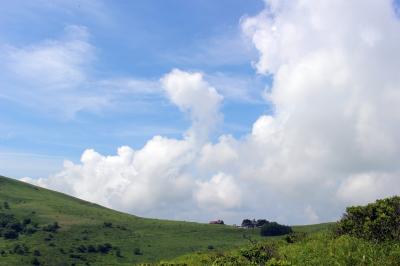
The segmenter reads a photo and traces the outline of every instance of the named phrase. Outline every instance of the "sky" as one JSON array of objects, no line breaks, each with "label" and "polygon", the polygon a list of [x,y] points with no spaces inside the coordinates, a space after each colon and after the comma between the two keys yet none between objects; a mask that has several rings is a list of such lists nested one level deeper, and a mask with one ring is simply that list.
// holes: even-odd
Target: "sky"
[{"label": "sky", "polygon": [[337,220],[348,205],[364,203],[400,193],[400,109],[400,53],[399,1],[383,0],[330,1],[242,0],[90,1],[40,0],[31,2],[17,1],[4,3],[0,16],[0,174],[59,191],[112,208],[141,216],[205,222],[221,218],[230,223],[239,223],[244,218],[264,218],[290,224],[304,224]]}]

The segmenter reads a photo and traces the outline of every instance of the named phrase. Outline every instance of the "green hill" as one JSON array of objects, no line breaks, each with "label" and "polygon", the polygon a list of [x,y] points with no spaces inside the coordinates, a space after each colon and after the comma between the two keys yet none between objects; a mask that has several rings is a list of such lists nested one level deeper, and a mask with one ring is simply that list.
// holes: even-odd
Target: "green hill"
[{"label": "green hill", "polygon": [[[0,212],[4,220],[11,217],[24,226],[16,239],[5,239],[4,234],[0,239],[0,265],[31,265],[38,262],[43,265],[130,265],[141,262],[155,262],[161,259],[171,259],[187,253],[199,251],[205,251],[211,248],[222,251],[234,248],[249,242],[248,237],[255,239],[259,238],[258,230],[245,230],[222,225],[212,225],[189,222],[181,222],[142,218],[119,212],[56,192],[0,176]],[[52,226],[55,222],[59,225],[59,229]]]},{"label": "green hill", "polygon": [[[12,179],[0,176],[0,265],[133,265],[141,263],[154,263],[154,265],[379,265],[400,265],[400,244],[398,240],[398,212],[399,198],[395,197],[378,201],[365,207],[350,207],[340,223],[343,232],[338,234],[337,228],[331,231],[332,223],[302,226],[293,226],[294,233],[284,236],[262,238],[258,229],[241,229],[225,225],[213,225],[189,222],[172,221],[143,218],[119,212],[69,196]],[[381,241],[369,241],[368,236],[388,231],[389,240]],[[161,261],[165,263],[156,264]]]}]

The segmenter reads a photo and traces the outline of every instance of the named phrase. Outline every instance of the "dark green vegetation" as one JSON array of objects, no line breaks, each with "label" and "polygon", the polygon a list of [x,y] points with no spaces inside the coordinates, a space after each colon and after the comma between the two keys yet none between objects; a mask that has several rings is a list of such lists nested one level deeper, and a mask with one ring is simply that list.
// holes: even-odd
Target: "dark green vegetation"
[{"label": "dark green vegetation", "polygon": [[249,243],[249,239],[260,240],[259,230],[253,230],[239,229],[223,225],[213,225],[142,218],[118,212],[62,194],[3,177],[0,178],[0,265],[131,265],[142,262],[156,262],[162,259],[171,259],[188,253],[212,250],[216,252],[221,252],[242,246]]},{"label": "dark green vegetation", "polygon": [[[161,265],[347,265],[400,265],[399,213],[400,209],[400,197],[381,200],[363,207],[349,207],[340,222],[305,226],[288,227],[264,220],[257,220],[255,225],[262,228],[240,229],[229,226],[170,221],[142,218],[118,212],[62,194],[0,176],[0,265],[133,265],[145,262]],[[290,233],[285,235],[260,237],[262,229],[269,228],[268,235]]]},{"label": "dark green vegetation", "polygon": [[338,222],[338,226],[337,230],[339,234],[348,234],[357,237],[377,242],[388,241],[400,241],[400,197],[394,197],[385,199],[378,200],[374,203],[371,203],[366,206],[362,206],[348,207],[342,219]]},{"label": "dark green vegetation", "polygon": [[350,266],[357,265],[374,265],[378,266],[391,265],[400,265],[400,197],[394,197],[377,201],[366,206],[349,207],[341,220],[335,224],[322,224],[310,226],[293,226],[293,231],[285,236],[275,237],[269,237],[261,241],[253,241],[246,246],[223,253],[219,252],[195,253],[182,256],[171,261],[159,263],[163,265],[279,265],[346,265]]},{"label": "dark green vegetation", "polygon": [[223,253],[213,252],[188,254],[167,262],[160,263],[160,265],[271,265],[310,265],[315,266],[344,265],[348,266],[361,265],[373,265],[380,266],[391,265],[395,266],[400,265],[400,243],[382,243],[378,244],[347,235],[337,236],[328,231],[324,231],[303,236],[301,236],[293,242],[288,242],[286,238],[274,238],[267,240],[261,241],[255,244],[250,244],[244,247]]},{"label": "dark green vegetation", "polygon": [[276,222],[266,222],[261,228],[260,234],[262,235],[260,236],[276,236],[283,235],[287,234],[292,233],[292,228],[289,226],[279,224]]}]

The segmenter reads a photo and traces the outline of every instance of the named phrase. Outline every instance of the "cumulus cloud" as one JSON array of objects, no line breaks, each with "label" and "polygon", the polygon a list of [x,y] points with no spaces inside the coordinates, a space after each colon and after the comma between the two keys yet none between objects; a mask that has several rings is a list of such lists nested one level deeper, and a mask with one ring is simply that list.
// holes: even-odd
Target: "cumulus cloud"
[{"label": "cumulus cloud", "polygon": [[[199,152],[201,148],[201,144],[220,118],[218,108],[222,97],[203,79],[201,74],[186,72],[175,69],[163,77],[160,82],[168,98],[183,111],[188,113],[193,122],[193,126],[181,140],[157,136],[148,141],[142,149],[136,151],[128,147],[120,147],[116,156],[104,156],[91,149],[87,149],[81,156],[81,164],[74,164],[70,162],[65,162],[63,171],[51,177],[35,180],[24,178],[23,181],[35,182],[39,185],[59,190],[95,202],[118,209],[147,214],[173,205],[188,204],[197,204],[192,193],[198,187],[203,188],[198,196],[202,200],[198,202],[205,202],[201,195],[205,195],[204,187],[208,183],[197,183],[191,170]],[[211,179],[211,183],[221,184],[214,202],[223,206],[231,206],[232,203],[227,202],[230,192],[240,192],[231,177],[217,176]],[[234,205],[239,204],[239,200],[235,200]],[[229,185],[225,189],[224,185]]]},{"label": "cumulus cloud", "polygon": [[240,207],[241,202],[242,192],[240,188],[236,183],[233,177],[223,173],[219,173],[212,177],[211,180],[204,182],[198,181],[197,185],[200,186],[196,192],[195,196],[198,203],[202,208],[209,209],[229,209],[237,207]]},{"label": "cumulus cloud", "polygon": [[399,189],[400,183],[399,173],[370,172],[368,173],[359,173],[352,175],[348,177],[341,183],[339,188],[337,192],[337,197],[341,200],[349,204],[367,204],[373,199],[381,198],[390,195],[395,195],[399,193]]},{"label": "cumulus cloud", "polygon": [[390,1],[363,0],[357,1],[284,1],[270,0],[259,15],[242,19],[243,30],[259,52],[259,60],[253,64],[259,74],[273,76],[273,82],[265,97],[273,107],[274,113],[261,115],[255,122],[250,133],[239,139],[226,134],[214,142],[206,138],[221,119],[219,108],[222,98],[201,74],[174,70],[160,80],[168,98],[192,119],[192,126],[182,139],[172,139],[156,136],[137,151],[126,147],[119,150],[117,156],[103,156],[92,150],[85,151],[80,164],[67,163],[62,172],[47,179],[38,180],[39,184],[69,192],[76,196],[137,214],[184,219],[229,218],[233,223],[245,217],[264,217],[290,223],[305,223],[337,219],[347,204],[362,203],[400,192],[398,159],[400,155],[400,76],[397,72],[400,68],[400,22]]},{"label": "cumulus cloud", "polygon": [[220,120],[221,116],[219,109],[220,102],[222,101],[222,96],[217,92],[215,88],[209,85],[203,78],[202,73],[192,73],[186,72],[176,69],[175,69],[161,79],[161,82],[170,101],[177,106],[183,111],[189,113],[193,124],[190,134],[196,134],[197,138],[207,139],[209,133]]}]

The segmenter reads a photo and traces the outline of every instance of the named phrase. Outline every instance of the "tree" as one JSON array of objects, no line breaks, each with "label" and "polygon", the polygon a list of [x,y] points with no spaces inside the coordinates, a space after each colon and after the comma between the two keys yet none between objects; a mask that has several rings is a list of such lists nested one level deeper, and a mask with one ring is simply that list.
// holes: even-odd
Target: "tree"
[{"label": "tree", "polygon": [[43,231],[51,232],[55,232],[53,233],[57,232],[60,227],[58,224],[58,222],[54,222],[53,224],[48,225],[44,227],[43,226]]},{"label": "tree", "polygon": [[253,227],[253,224],[251,220],[249,219],[245,219],[242,221],[242,225],[240,226],[245,227]]},{"label": "tree", "polygon": [[140,249],[140,247],[139,249],[138,247],[133,250],[134,255],[142,255],[143,254]]},{"label": "tree", "polygon": [[288,234],[292,232],[292,230],[290,226],[282,225],[275,222],[271,222],[263,225],[260,232],[261,236],[275,236]]},{"label": "tree", "polygon": [[97,249],[100,253],[104,253],[104,254],[109,252],[112,248],[112,245],[109,243],[105,243],[101,245],[100,246],[99,244]]},{"label": "tree", "polygon": [[14,231],[16,230],[10,229],[6,229],[3,233],[4,238],[7,239],[14,239],[18,238],[18,232]]},{"label": "tree", "polygon": [[35,257],[32,261],[32,263],[31,261],[32,265],[39,266],[40,265],[40,261]]},{"label": "tree", "polygon": [[337,233],[341,235],[343,234],[347,234],[368,240],[378,241],[393,240],[397,241],[400,240],[400,199],[399,195],[394,197],[378,200],[374,203],[371,203],[365,206],[348,207],[342,218],[337,224]]},{"label": "tree", "polygon": [[260,227],[267,223],[270,223],[265,219],[258,219],[256,222],[256,227]]},{"label": "tree", "polygon": [[104,221],[103,226],[107,228],[112,228],[112,223],[110,222],[105,222]]},{"label": "tree", "polygon": [[41,256],[41,252],[38,250],[34,250],[34,256]]}]

